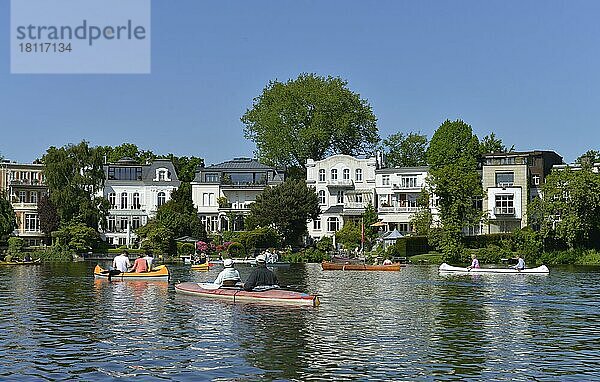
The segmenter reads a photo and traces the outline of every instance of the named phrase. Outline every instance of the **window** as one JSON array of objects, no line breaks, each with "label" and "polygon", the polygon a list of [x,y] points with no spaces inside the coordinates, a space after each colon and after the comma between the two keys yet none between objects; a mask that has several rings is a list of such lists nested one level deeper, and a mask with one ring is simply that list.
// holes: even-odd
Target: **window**
[{"label": "window", "polygon": [[165,181],[167,177],[167,171],[165,170],[159,170],[158,173],[158,181]]},{"label": "window", "polygon": [[313,229],[316,230],[321,230],[321,221],[320,219],[316,219],[314,220],[313,221]]},{"label": "window", "polygon": [[22,203],[26,203],[26,191],[19,191],[19,202]]},{"label": "window", "polygon": [[326,173],[324,169],[320,169],[318,175],[319,173],[318,178],[319,182],[325,182],[326,178]]},{"label": "window", "polygon": [[135,209],[139,209],[141,208],[140,201],[140,196],[138,192],[136,192],[133,194],[132,203],[133,201],[132,208]]},{"label": "window", "polygon": [[121,193],[121,197],[120,208],[123,209],[127,209],[128,207],[128,196],[126,192],[122,192],[124,193]]},{"label": "window", "polygon": [[112,192],[108,194],[108,199],[110,206],[111,209],[114,209],[116,205],[116,194],[113,192]]},{"label": "window", "polygon": [[325,192],[324,190],[320,190],[318,193],[319,204],[321,205],[325,205],[326,203],[326,197]]},{"label": "window", "polygon": [[219,174],[213,173],[208,173],[206,174],[205,175],[205,182],[210,183],[217,183],[220,181],[220,177]]},{"label": "window", "polygon": [[415,176],[411,176],[409,177],[402,177],[402,179],[401,183],[403,188],[416,188],[417,186],[417,177]]},{"label": "window", "polygon": [[494,211],[496,215],[514,215],[515,211],[514,206],[514,195],[495,195],[495,209]]},{"label": "window", "polygon": [[532,184],[537,186],[538,185],[540,184],[540,176],[536,174],[537,175],[532,175]]},{"label": "window", "polygon": [[343,180],[349,180],[350,178],[350,170],[348,169],[344,169],[343,172]]},{"label": "window", "polygon": [[339,219],[336,217],[330,217],[329,219],[328,217],[327,223],[328,231],[331,232],[335,232],[339,230]]},{"label": "window", "polygon": [[355,177],[356,181],[362,181],[362,169],[359,168],[355,170]]},{"label": "window", "polygon": [[207,193],[203,193],[203,206],[207,206],[211,205],[209,203],[209,194]]},{"label": "window", "polygon": [[216,216],[211,216],[211,231],[214,231],[212,232],[218,231],[218,217]]},{"label": "window", "polygon": [[390,176],[388,175],[382,175],[382,185],[390,185]]},{"label": "window", "polygon": [[363,203],[363,194],[356,194],[356,202],[359,203]]},{"label": "window", "polygon": [[107,232],[114,232],[116,228],[116,220],[114,216],[109,216],[107,220]]},{"label": "window", "polygon": [[134,216],[133,218],[132,216],[132,221],[131,225],[132,229],[136,229],[140,227],[141,219],[139,216]]},{"label": "window", "polygon": [[331,169],[331,180],[337,180],[337,169]]},{"label": "window", "polygon": [[120,230],[124,231],[127,230],[128,224],[129,226],[129,221],[127,217],[120,217],[119,224],[120,222],[119,226]]},{"label": "window", "polygon": [[343,204],[344,202],[344,191],[340,190],[338,190],[337,193],[337,203],[339,204]]},{"label": "window", "polygon": [[108,172],[108,180],[142,180],[142,167],[109,167]]},{"label": "window", "polygon": [[166,196],[165,192],[159,192],[157,198],[157,207],[160,207],[166,203]]},{"label": "window", "polygon": [[30,193],[30,203],[37,203],[38,201],[38,192],[32,191]]},{"label": "window", "polygon": [[514,172],[496,172],[495,176],[496,178],[496,183],[497,187],[512,187],[514,184]]},{"label": "window", "polygon": [[398,226],[398,231],[404,233],[409,232],[409,230],[410,228],[408,223],[399,223]]},{"label": "window", "polygon": [[26,214],[25,217],[25,231],[30,232],[35,232],[39,231],[39,220],[37,215],[35,214]]}]

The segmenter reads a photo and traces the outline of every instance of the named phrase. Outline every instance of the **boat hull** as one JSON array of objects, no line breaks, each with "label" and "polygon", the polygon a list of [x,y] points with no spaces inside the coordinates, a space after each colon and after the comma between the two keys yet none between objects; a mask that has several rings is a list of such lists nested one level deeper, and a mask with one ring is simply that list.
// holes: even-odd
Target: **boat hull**
[{"label": "boat hull", "polygon": [[527,268],[523,270],[518,270],[511,268],[473,268],[469,270],[468,268],[458,267],[451,266],[445,263],[439,266],[439,273],[452,274],[519,274],[549,274],[549,269],[544,265],[534,268]]},{"label": "boat hull", "polygon": [[39,265],[42,263],[39,261],[21,262],[10,262],[0,261],[0,266],[3,265],[10,265],[8,266],[17,265]]},{"label": "boat hull", "polygon": [[335,263],[331,262],[327,262],[323,261],[322,264],[322,270],[341,270],[370,271],[399,271],[401,268],[401,264],[397,263],[392,264],[388,265],[377,265],[355,264]]},{"label": "boat hull", "polygon": [[209,263],[205,263],[203,264],[196,264],[191,266],[192,271],[193,270],[204,271],[208,271],[210,266]]},{"label": "boat hull", "polygon": [[248,302],[274,304],[310,306],[318,306],[320,303],[318,296],[297,292],[278,289],[274,289],[261,292],[250,292],[235,288],[215,288],[214,284],[185,282],[175,286],[176,292],[189,295],[226,300],[237,302]]},{"label": "boat hull", "polygon": [[[132,272],[120,273],[120,274],[111,276],[111,280],[119,281],[132,280],[169,280],[170,274],[168,268],[163,265],[153,267],[153,271],[149,272],[140,273]],[[95,278],[108,279],[108,270],[104,269],[97,264],[94,270],[94,274]]]}]

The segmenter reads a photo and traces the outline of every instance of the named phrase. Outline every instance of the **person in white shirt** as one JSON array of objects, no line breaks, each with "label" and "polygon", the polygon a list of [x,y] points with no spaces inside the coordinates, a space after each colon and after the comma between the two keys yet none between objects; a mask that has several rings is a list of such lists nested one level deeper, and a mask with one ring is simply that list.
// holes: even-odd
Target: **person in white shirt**
[{"label": "person in white shirt", "polygon": [[147,263],[147,267],[149,272],[152,270],[153,258],[153,256],[151,252],[147,251],[145,256],[144,259]]},{"label": "person in white shirt", "polygon": [[130,262],[128,256],[128,251],[125,250],[120,254],[116,256],[113,260],[113,268],[123,273],[127,272],[130,266]]},{"label": "person in white shirt", "polygon": [[233,268],[233,264],[234,264],[232,259],[226,259],[222,262],[225,268],[221,271],[217,277],[214,282],[215,285],[224,286],[235,286],[241,279],[238,271]]}]

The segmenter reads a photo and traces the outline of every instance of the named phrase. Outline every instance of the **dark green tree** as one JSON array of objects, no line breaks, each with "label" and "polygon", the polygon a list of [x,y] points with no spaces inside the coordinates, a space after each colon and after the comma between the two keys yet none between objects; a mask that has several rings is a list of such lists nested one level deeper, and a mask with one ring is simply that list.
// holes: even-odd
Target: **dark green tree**
[{"label": "dark green tree", "polygon": [[483,195],[480,178],[477,169],[479,150],[479,142],[477,138],[472,132],[471,126],[460,120],[454,121],[447,120],[437,129],[432,138],[427,153],[427,157],[430,168],[429,184],[439,198],[439,206],[441,222],[441,235],[439,244],[444,255],[446,261],[458,261],[462,250],[462,229],[475,224],[482,218],[482,212],[476,208],[474,201]]},{"label": "dark green tree", "polygon": [[366,250],[370,250],[373,246],[378,236],[378,228],[371,225],[379,221],[377,213],[371,202],[365,207],[365,211],[362,215],[362,224],[364,224],[364,231],[365,241],[364,245]]},{"label": "dark green tree", "polygon": [[415,234],[422,236],[427,236],[429,237],[432,232],[433,224],[433,215],[431,211],[430,204],[430,193],[424,188],[419,196],[417,200],[418,210],[412,216],[410,220],[414,228]]},{"label": "dark green tree", "polygon": [[61,222],[67,224],[76,219],[97,230],[99,223],[104,223],[108,212],[108,203],[104,198],[95,196],[102,189],[104,182],[103,160],[104,150],[100,147],[92,147],[84,141],[76,145],[71,144],[58,148],[51,146],[41,160],[45,166],[44,170],[51,200],[58,212]]},{"label": "dark green tree", "polygon": [[350,250],[361,247],[361,237],[362,237],[360,225],[355,223],[352,221],[347,221],[341,229],[335,233],[336,241],[342,245],[347,249]]},{"label": "dark green tree", "polygon": [[47,237],[50,237],[51,233],[59,229],[60,225],[60,218],[57,211],[56,207],[51,200],[47,194],[43,194],[38,201],[37,211],[40,223],[40,230],[45,233]]},{"label": "dark green tree", "polygon": [[11,233],[17,228],[16,220],[16,216],[12,206],[10,202],[3,191],[0,191],[0,240],[1,240]]},{"label": "dark green tree", "polygon": [[503,144],[502,139],[495,137],[495,133],[491,133],[482,139],[479,146],[479,150],[481,154],[492,153],[505,153],[510,151],[514,151],[514,146],[509,149]]},{"label": "dark green tree", "polygon": [[152,151],[148,150],[140,150],[137,145],[130,143],[124,143],[120,145],[115,147],[107,146],[102,148],[106,157],[107,163],[115,163],[124,158],[129,158],[135,161],[140,164],[144,164],[153,160],[156,159],[156,155]]},{"label": "dark green tree", "polygon": [[588,150],[588,151],[580,156],[576,159],[575,163],[582,165],[592,165],[595,163],[600,163],[600,151],[594,150]]},{"label": "dark green tree", "polygon": [[387,139],[383,140],[383,149],[385,153],[385,162],[388,167],[408,167],[423,166],[427,164],[426,159],[426,153],[428,141],[426,135],[411,132],[406,135],[400,132],[398,132],[389,136]]},{"label": "dark green tree", "polygon": [[293,167],[304,168],[307,159],[320,160],[332,154],[360,155],[373,153],[379,140],[376,120],[369,102],[347,88],[347,81],[336,77],[322,77],[315,74],[302,74],[297,78],[283,83],[276,80],[270,82],[259,96],[255,98],[252,108],[247,110],[240,120],[246,125],[244,129],[245,137],[256,144],[258,158],[266,164]]},{"label": "dark green tree", "polygon": [[257,197],[256,202],[250,206],[250,214],[246,222],[252,227],[274,227],[283,238],[285,243],[291,245],[298,245],[302,236],[307,230],[307,220],[310,219],[314,220],[320,215],[320,209],[317,195],[312,187],[308,188],[304,180],[288,180],[277,186],[265,189],[262,194]]}]

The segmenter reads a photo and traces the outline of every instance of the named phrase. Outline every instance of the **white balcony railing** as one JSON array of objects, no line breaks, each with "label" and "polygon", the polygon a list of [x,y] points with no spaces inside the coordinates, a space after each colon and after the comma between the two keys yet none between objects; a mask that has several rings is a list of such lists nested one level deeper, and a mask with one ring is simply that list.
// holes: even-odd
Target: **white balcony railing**
[{"label": "white balcony railing", "polygon": [[344,179],[340,180],[329,180],[327,181],[327,185],[330,187],[353,187],[354,183],[353,184],[353,180],[349,179]]},{"label": "white balcony railing", "polygon": [[378,208],[378,212],[383,213],[412,213],[417,212],[419,207],[412,207],[392,206],[381,206]]},{"label": "white balcony railing", "polygon": [[494,210],[494,214],[497,215],[514,216],[515,214],[515,208],[513,207],[495,207]]},{"label": "white balcony railing", "polygon": [[394,189],[421,189],[423,188],[423,184],[421,183],[418,183],[414,184],[393,184],[392,187]]}]

